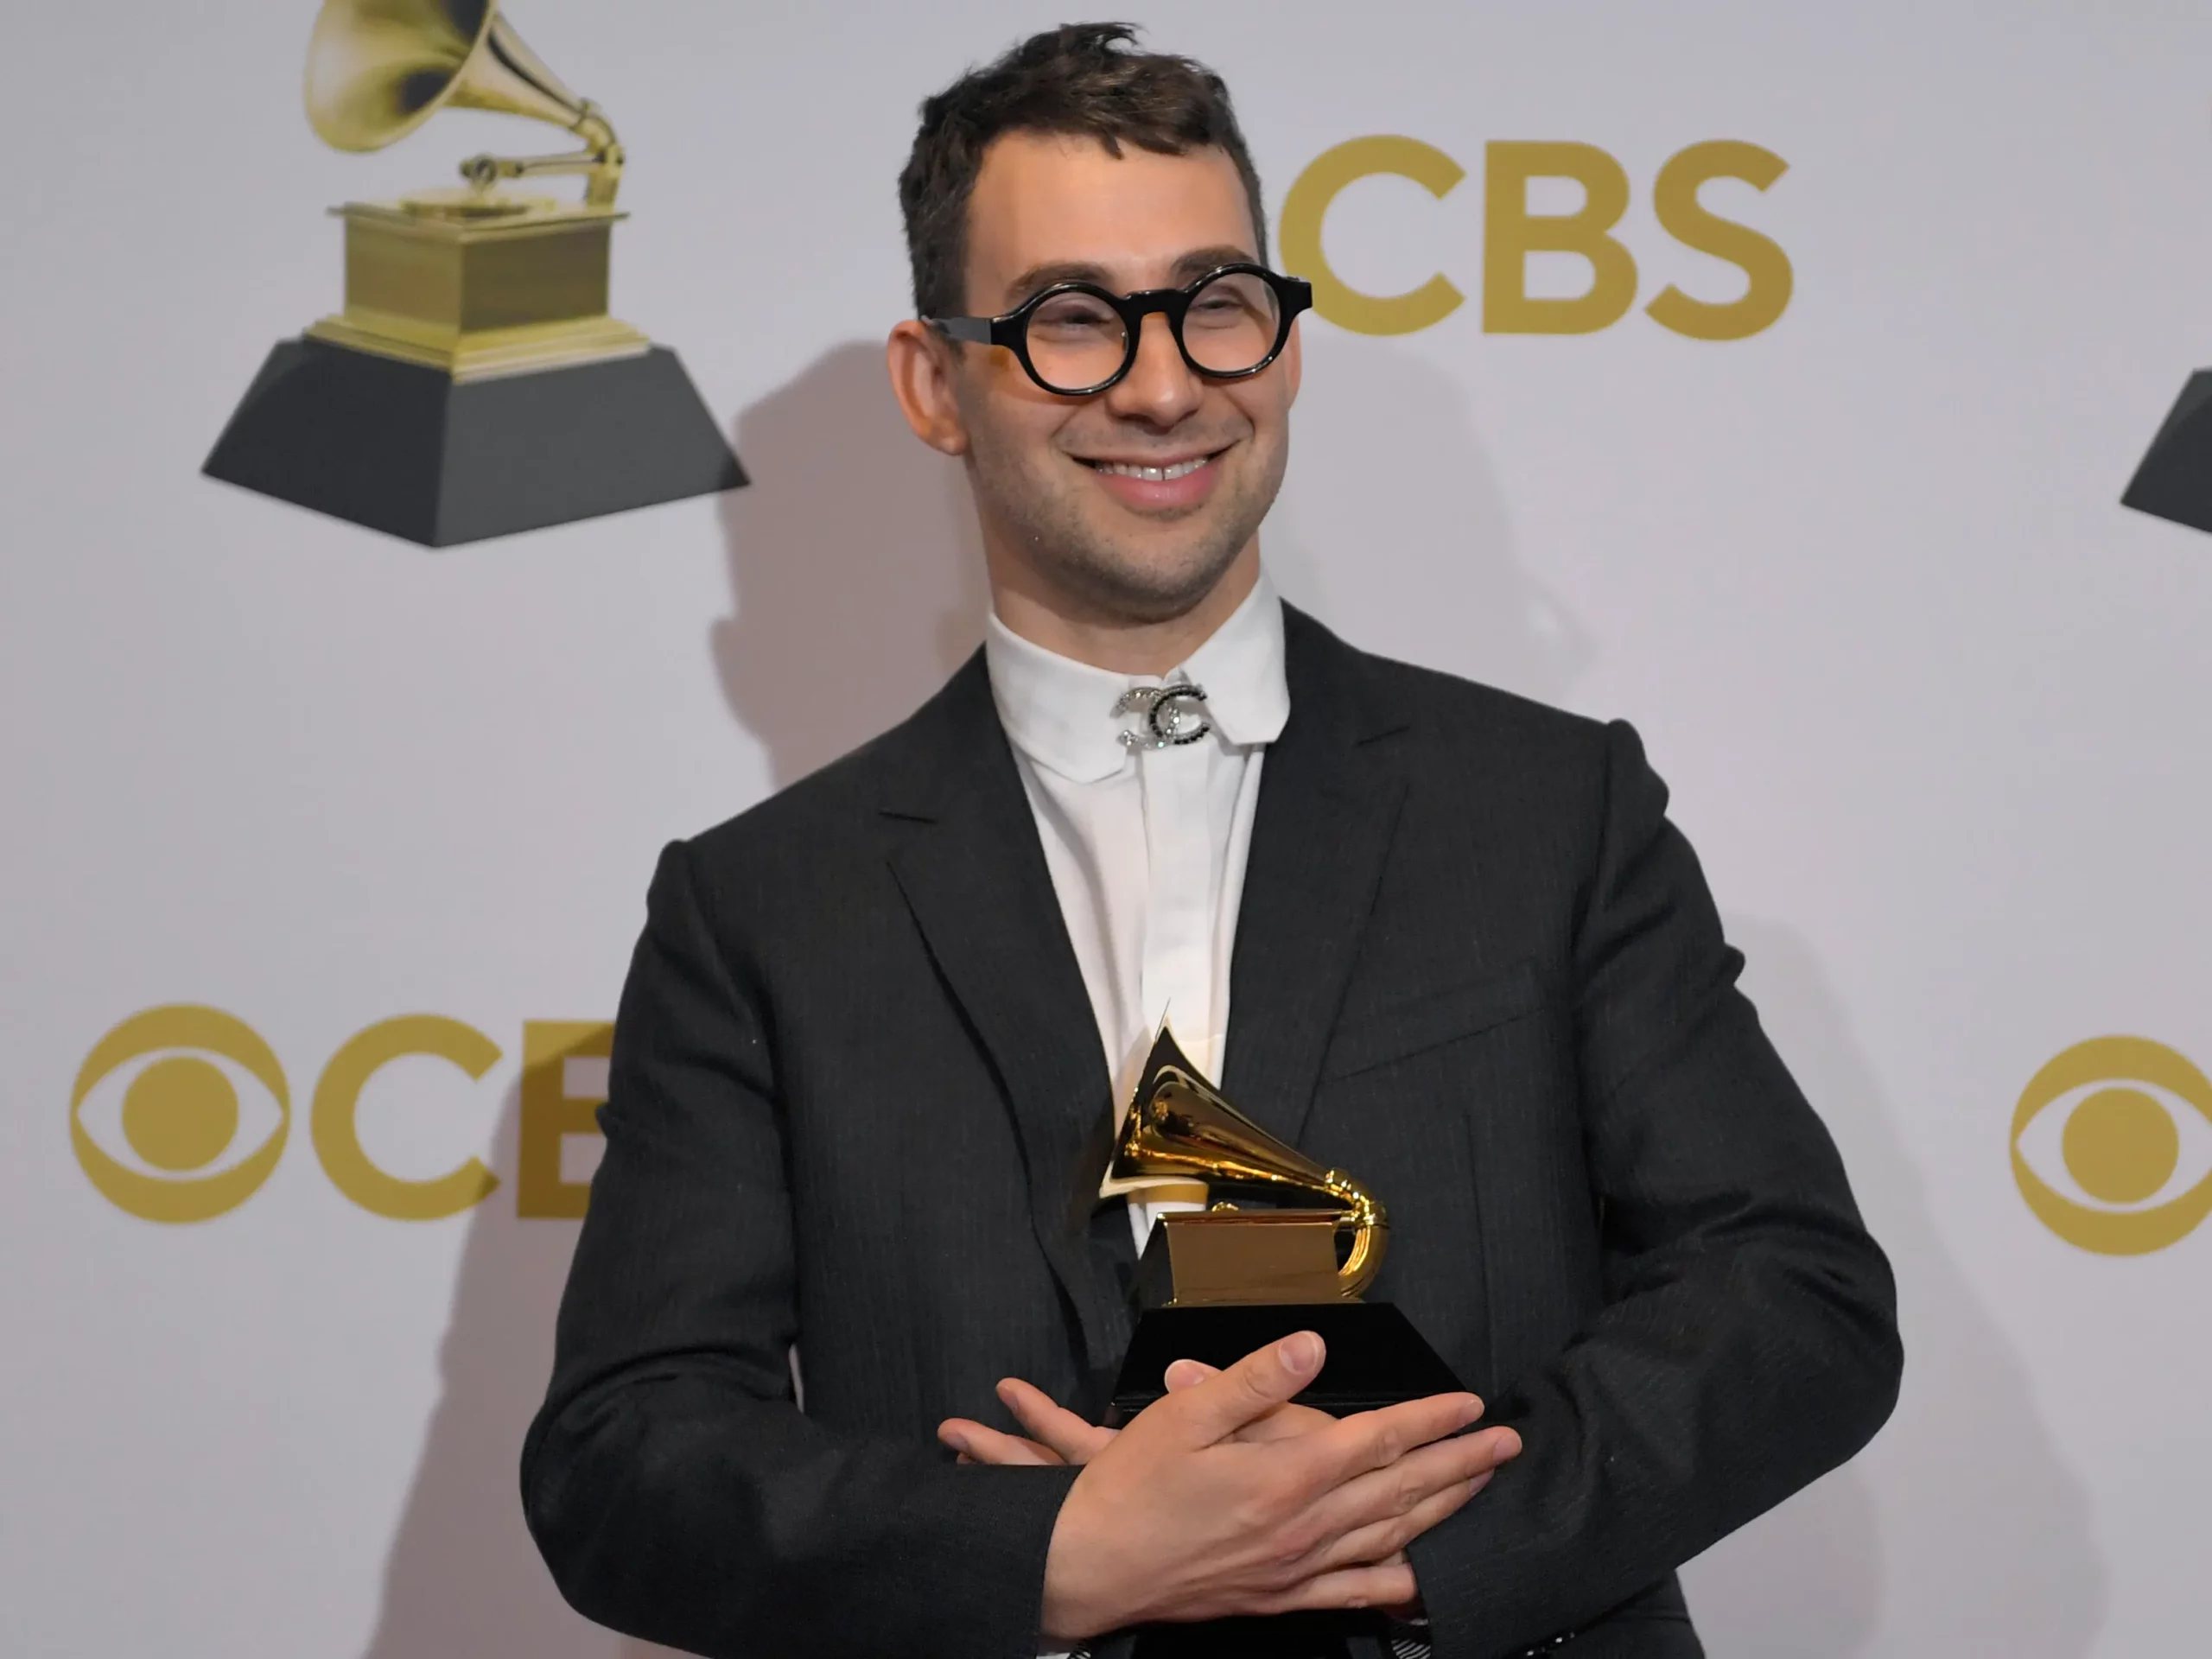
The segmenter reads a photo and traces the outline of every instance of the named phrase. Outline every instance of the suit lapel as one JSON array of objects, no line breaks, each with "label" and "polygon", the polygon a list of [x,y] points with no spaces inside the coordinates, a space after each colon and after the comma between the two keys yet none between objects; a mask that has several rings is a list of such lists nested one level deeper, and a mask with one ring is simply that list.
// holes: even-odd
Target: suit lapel
[{"label": "suit lapel", "polygon": [[1088,1244],[1088,1224],[1111,1145],[1110,1087],[1092,1013],[1011,750],[1002,734],[980,652],[917,719],[882,798],[882,813],[894,823],[891,868],[933,958],[995,1068],[1015,1123],[1026,1165],[1029,1199],[1039,1242],[1077,1317],[1092,1370],[1116,1362],[1130,1331],[1128,1307]]},{"label": "suit lapel", "polygon": [[[980,651],[886,750],[880,810],[893,834],[889,865],[929,950],[996,1071],[1020,1137],[1037,1239],[1076,1317],[1092,1371],[1116,1365],[1130,1332],[1130,1309],[1088,1238],[1097,1183],[1110,1154],[1111,1090],[1090,1007],[1012,752],[1002,733]],[[1311,1107],[1325,1050],[1379,883],[1405,787],[1387,737],[1406,724],[1363,683],[1357,655],[1310,619],[1285,607],[1291,718],[1265,760],[1232,959],[1228,1059],[1223,1092],[1273,1133],[1296,1145]]]},{"label": "suit lapel", "polygon": [[1313,1101],[1325,1053],[1378,886],[1404,792],[1404,781],[1386,738],[1406,724],[1360,683],[1357,654],[1309,618],[1286,605],[1286,666],[1292,696],[1289,721],[1265,759],[1234,947],[1224,1094],[1284,1141],[1298,1144]]}]

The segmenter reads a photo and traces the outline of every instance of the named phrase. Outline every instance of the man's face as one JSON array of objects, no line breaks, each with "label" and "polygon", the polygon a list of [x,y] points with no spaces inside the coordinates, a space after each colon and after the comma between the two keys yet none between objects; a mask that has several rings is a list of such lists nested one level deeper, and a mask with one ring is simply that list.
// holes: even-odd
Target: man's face
[{"label": "man's face", "polygon": [[[1038,387],[1007,350],[972,345],[956,349],[950,378],[978,503],[998,556],[1027,564],[1028,576],[1100,620],[1153,623],[1184,614],[1208,594],[1252,538],[1279,490],[1287,455],[1287,417],[1298,379],[1297,340],[1268,371],[1243,381],[1212,381],[1192,372],[1176,348],[1165,315],[1146,317],[1137,359],[1125,379],[1099,395],[1066,398]],[[1258,259],[1255,232],[1235,164],[1217,149],[1166,156],[1127,145],[1118,158],[1090,139],[1016,133],[997,139],[988,150],[968,208],[967,301],[971,315],[1003,315],[1053,282],[1085,279],[1116,293],[1180,286],[1226,261]]]}]

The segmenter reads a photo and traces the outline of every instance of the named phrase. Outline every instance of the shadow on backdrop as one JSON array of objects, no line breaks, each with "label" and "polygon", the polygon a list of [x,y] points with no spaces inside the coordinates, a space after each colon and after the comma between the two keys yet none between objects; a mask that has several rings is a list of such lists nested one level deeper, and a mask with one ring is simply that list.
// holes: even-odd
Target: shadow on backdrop
[{"label": "shadow on backdrop", "polygon": [[1463,385],[1442,366],[1415,351],[1301,322],[1305,375],[1293,417],[1291,459],[1282,494],[1262,535],[1267,563],[1283,595],[1365,649],[1437,667],[1546,702],[1562,702],[1597,656],[1593,637],[1517,557],[1503,486],[1475,429]]},{"label": "shadow on backdrop", "polygon": [[[914,440],[890,397],[880,345],[856,342],[836,347],[740,417],[734,436],[755,483],[722,501],[736,614],[712,625],[709,644],[729,707],[769,752],[778,786],[796,779],[902,718],[926,698],[980,640],[987,597],[963,470]],[[443,1387],[389,1557],[378,1624],[362,1659],[646,1659],[669,1651],[594,1627],[565,1607],[521,1519],[517,1468],[521,1441],[550,1376],[555,1315],[578,1228],[574,1223],[517,1220],[512,1198],[519,1094],[509,1090],[494,1143],[501,1188],[471,1213],[441,1360]]]},{"label": "shadow on backdrop", "polygon": [[575,1222],[518,1219],[514,1212],[514,1157],[519,1115],[519,1085],[510,1087],[502,1103],[492,1160],[501,1185],[469,1213],[448,1325],[439,1355],[442,1388],[388,1558],[378,1623],[362,1659],[479,1659],[527,1655],[531,1659],[646,1659],[667,1650],[624,1638],[582,1619],[563,1603],[524,1526],[517,1471],[522,1440],[550,1375],[555,1314],[579,1229]]},{"label": "shadow on backdrop", "polygon": [[927,448],[914,437],[893,399],[880,342],[853,341],[837,346],[739,416],[734,436],[753,483],[721,499],[721,510],[734,595],[734,614],[713,624],[709,644],[728,702],[740,721],[767,749],[778,787],[813,771],[905,718],[931,696],[981,641],[988,601],[978,536],[962,465]]},{"label": "shadow on backdrop", "polygon": [[1684,1574],[1693,1609],[1713,1659],[1888,1659],[1897,1654],[2000,1653],[2011,1659],[2078,1659],[2090,1652],[2107,1605],[2104,1576],[2088,1526],[2088,1495],[2060,1459],[2051,1433],[2037,1414],[2021,1358],[1980,1304],[1932,1221],[1928,1195],[1831,983],[1801,936],[1776,924],[1732,918],[1727,931],[1748,959],[1745,985],[1785,1061],[1836,1132],[1869,1225],[1897,1268],[1907,1365],[1897,1412],[1868,1452],[1701,1556]]}]

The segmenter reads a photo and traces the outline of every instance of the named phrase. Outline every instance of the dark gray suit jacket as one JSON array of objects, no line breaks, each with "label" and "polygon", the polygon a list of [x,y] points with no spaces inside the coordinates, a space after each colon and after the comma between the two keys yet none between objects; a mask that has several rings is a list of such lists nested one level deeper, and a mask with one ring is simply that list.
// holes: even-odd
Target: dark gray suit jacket
[{"label": "dark gray suit jacket", "polygon": [[[1019,1374],[1064,1400],[1095,1404],[1131,1330],[1131,1313],[1090,1227],[1111,1125],[1108,1081],[1092,1015],[979,652],[916,716],[844,760],[663,857],[619,1016],[602,1161],[563,1305],[552,1386],[522,1458],[527,1517],[561,1589],[582,1613],[618,1629],[708,1656],[1033,1656],[1046,1545],[1073,1471],[957,1467],[932,1432],[954,1414],[1006,1424],[992,1385]],[[1700,871],[1633,734],[1360,652],[1289,612],[1290,721],[1267,758],[1236,943],[1224,1093],[1277,1135],[1368,1182],[1390,1206],[1393,1237],[1375,1297],[1396,1303],[1527,1448],[1481,1496],[1412,1549],[1440,1659],[1487,1659],[1573,1629],[1576,1659],[1697,1654],[1671,1570],[1863,1446],[1892,1407],[1901,1362],[1889,1267],[1862,1227],[1833,1144],[1759,1029]],[[786,1351],[798,1344],[806,1409],[795,1407]]]}]

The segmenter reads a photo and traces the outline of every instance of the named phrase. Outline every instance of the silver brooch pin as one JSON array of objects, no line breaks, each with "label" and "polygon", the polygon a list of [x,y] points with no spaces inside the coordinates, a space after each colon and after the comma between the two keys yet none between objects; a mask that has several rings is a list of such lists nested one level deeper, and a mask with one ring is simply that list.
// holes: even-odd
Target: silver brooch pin
[{"label": "silver brooch pin", "polygon": [[1141,729],[1123,729],[1118,735],[1124,748],[1157,750],[1194,743],[1211,733],[1211,723],[1200,706],[1206,701],[1206,691],[1194,683],[1181,682],[1160,686],[1132,687],[1122,694],[1113,710],[1116,715],[1141,714],[1144,717]]}]

